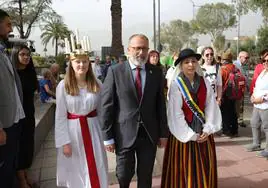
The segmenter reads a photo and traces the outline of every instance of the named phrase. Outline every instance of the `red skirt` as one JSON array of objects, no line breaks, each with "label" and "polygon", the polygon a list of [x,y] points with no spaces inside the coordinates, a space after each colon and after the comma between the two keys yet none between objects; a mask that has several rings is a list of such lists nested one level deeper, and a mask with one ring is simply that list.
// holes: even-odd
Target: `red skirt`
[{"label": "red skirt", "polygon": [[185,143],[179,141],[172,135],[170,135],[167,146],[165,152],[162,177],[161,188],[217,188],[217,166],[215,144],[214,140],[213,135],[209,136],[207,141],[203,143],[199,143],[192,141]]}]

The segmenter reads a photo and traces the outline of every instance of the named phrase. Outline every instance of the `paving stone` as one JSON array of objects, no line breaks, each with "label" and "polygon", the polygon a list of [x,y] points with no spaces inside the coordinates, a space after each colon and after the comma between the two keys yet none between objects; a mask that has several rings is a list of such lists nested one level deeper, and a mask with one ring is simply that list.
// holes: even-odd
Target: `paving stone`
[{"label": "paving stone", "polygon": [[27,171],[27,173],[31,180],[35,183],[39,183],[41,174],[41,169],[31,169]]},{"label": "paving stone", "polygon": [[56,177],[56,167],[51,167],[47,168],[42,168],[41,171],[41,181],[52,180],[54,180]]},{"label": "paving stone", "polygon": [[53,140],[54,142],[55,136],[51,133],[47,135],[49,136],[46,137],[46,141],[52,141]]},{"label": "paving stone", "polygon": [[46,140],[43,147],[45,148],[43,149],[55,149],[55,141],[53,140]]},{"label": "paving stone", "polygon": [[116,163],[116,155],[115,154],[110,152],[106,152],[108,161],[108,172],[112,172],[115,171]]},{"label": "paving stone", "polygon": [[40,188],[64,188],[62,187],[57,187],[56,184],[56,180],[49,180],[51,181],[47,181],[41,182],[41,184]]},{"label": "paving stone", "polygon": [[42,146],[40,150],[35,157],[36,158],[44,158],[44,150]]},{"label": "paving stone", "polygon": [[47,157],[43,159],[45,160],[44,161],[42,167],[46,168],[55,167],[56,167],[57,160],[56,157]]},{"label": "paving stone", "polygon": [[39,157],[41,158],[35,158],[32,164],[31,169],[32,170],[41,169],[43,162],[43,158]]},{"label": "paving stone", "polygon": [[57,156],[56,149],[57,148],[50,148],[48,149],[44,149],[44,155],[45,159],[47,157],[56,157]]}]

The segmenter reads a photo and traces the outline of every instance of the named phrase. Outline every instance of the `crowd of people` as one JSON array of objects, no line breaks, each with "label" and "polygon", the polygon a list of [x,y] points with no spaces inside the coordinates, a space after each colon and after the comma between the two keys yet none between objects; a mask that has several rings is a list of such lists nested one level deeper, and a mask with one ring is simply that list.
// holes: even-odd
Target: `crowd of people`
[{"label": "crowd of people", "polygon": [[[137,188],[150,188],[152,184],[152,175],[157,148],[165,148],[161,184],[162,188],[189,187],[194,188],[203,187],[218,188],[216,149],[214,136],[227,136],[231,138],[239,136],[238,132],[239,126],[246,126],[243,117],[244,96],[248,89],[251,96],[250,101],[254,106],[250,124],[252,129],[253,143],[246,148],[249,152],[258,151],[259,156],[268,158],[268,86],[267,82],[268,60],[268,50],[262,51],[260,59],[260,64],[256,66],[251,84],[249,82],[248,62],[249,54],[243,51],[238,54],[238,60],[234,63],[232,54],[229,50],[222,54],[219,62],[215,57],[213,47],[205,47],[200,54],[191,49],[185,49],[173,55],[173,65],[167,70],[160,64],[160,53],[154,50],[149,51],[149,40],[144,34],[134,34],[129,38],[127,52],[128,57],[122,56],[118,58],[118,63],[112,61],[108,55],[104,66],[100,66],[100,59],[96,56],[95,63],[90,63],[88,54],[81,49],[77,49],[69,54],[64,80],[58,81],[58,65],[54,64],[50,69],[43,69],[43,78],[38,82],[36,73],[32,62],[30,49],[24,45],[15,46],[10,56],[5,50],[5,44],[12,29],[10,17],[6,12],[0,9],[0,99],[0,183],[2,188],[13,188],[16,175],[18,181],[16,185],[21,188],[31,188],[33,184],[27,174],[27,169],[31,167],[34,151],[34,131],[35,127],[34,108],[34,92],[39,89],[41,102],[52,102],[56,104],[55,123],[55,145],[57,149],[57,185],[72,188],[108,188],[108,169],[106,151],[116,154],[116,175],[120,188],[128,188],[135,173],[137,174]],[[261,130],[265,132],[266,144],[264,151],[261,146]],[[237,123],[240,116],[241,121]]]}]

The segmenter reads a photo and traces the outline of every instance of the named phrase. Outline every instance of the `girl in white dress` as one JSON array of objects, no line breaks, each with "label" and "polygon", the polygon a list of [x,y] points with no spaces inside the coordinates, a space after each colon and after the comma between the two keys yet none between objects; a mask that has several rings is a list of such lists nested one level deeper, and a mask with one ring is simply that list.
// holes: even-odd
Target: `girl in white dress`
[{"label": "girl in white dress", "polygon": [[57,185],[72,188],[108,188],[108,180],[107,159],[100,130],[99,121],[96,109],[100,99],[99,98],[100,83],[96,79],[94,75],[87,55],[80,50],[75,53],[70,53],[70,63],[67,69],[65,79],[60,82],[56,90],[56,106],[55,129],[55,142],[57,150]]}]

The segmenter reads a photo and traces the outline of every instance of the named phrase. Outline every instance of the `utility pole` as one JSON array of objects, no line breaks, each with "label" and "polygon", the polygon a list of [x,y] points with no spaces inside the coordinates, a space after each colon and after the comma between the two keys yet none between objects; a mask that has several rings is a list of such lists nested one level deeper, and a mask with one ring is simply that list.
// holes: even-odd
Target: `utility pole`
[{"label": "utility pole", "polygon": [[237,57],[239,53],[240,43],[240,9],[239,2],[240,1],[236,0],[237,15],[238,19],[237,30]]},{"label": "utility pole", "polygon": [[154,50],[156,50],[156,5],[155,0],[153,0],[153,28],[154,42]]},{"label": "utility pole", "polygon": [[160,0],[158,0],[158,52],[161,53],[162,49],[161,43],[160,40]]},{"label": "utility pole", "polygon": [[194,11],[195,7],[195,4],[193,0],[190,0],[192,4],[193,8],[193,21],[195,17],[195,9]]}]

